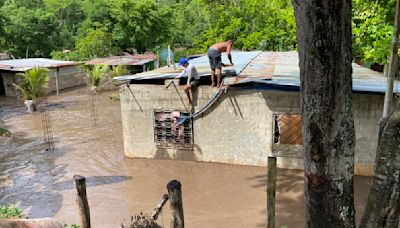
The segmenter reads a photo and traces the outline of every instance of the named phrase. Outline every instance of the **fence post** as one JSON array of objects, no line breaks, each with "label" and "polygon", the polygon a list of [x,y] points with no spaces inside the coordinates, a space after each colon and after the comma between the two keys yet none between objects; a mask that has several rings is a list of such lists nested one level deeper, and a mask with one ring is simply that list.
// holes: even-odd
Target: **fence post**
[{"label": "fence post", "polygon": [[90,220],[90,213],[86,192],[86,186],[85,177],[79,175],[75,175],[73,176],[77,194],[76,201],[79,208],[80,216],[81,224],[80,222],[81,228],[89,228],[91,227]]},{"label": "fence post", "polygon": [[267,228],[275,228],[275,202],[276,188],[276,184],[277,162],[276,157],[268,157],[268,165],[267,170],[268,168],[267,181]]},{"label": "fence post", "polygon": [[171,212],[171,221],[170,228],[184,228],[184,218],[182,201],[181,184],[180,182],[176,180],[172,180],[167,184],[167,188],[170,202]]}]

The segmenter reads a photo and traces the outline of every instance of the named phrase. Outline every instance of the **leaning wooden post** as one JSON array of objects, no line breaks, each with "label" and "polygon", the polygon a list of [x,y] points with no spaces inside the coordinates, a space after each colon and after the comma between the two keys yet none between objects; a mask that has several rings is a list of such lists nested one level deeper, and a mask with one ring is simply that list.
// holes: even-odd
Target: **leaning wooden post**
[{"label": "leaning wooden post", "polygon": [[153,211],[151,215],[151,219],[156,220],[157,220],[159,214],[162,210],[162,208],[168,199],[168,195],[166,194],[164,194],[160,200],[160,201],[157,206],[153,209]]},{"label": "leaning wooden post", "polygon": [[180,182],[176,180],[172,180],[167,184],[167,188],[170,202],[171,212],[171,223],[170,228],[184,228],[184,218],[182,201],[181,184]]},{"label": "leaning wooden post", "polygon": [[275,205],[276,185],[276,184],[277,162],[276,157],[268,157],[268,161],[267,188],[267,228],[275,228]]},{"label": "leaning wooden post", "polygon": [[79,227],[85,228],[89,228],[91,227],[90,220],[90,213],[86,192],[86,186],[85,177],[79,175],[75,175],[73,176],[77,193],[76,201],[79,208],[80,214],[81,226]]}]

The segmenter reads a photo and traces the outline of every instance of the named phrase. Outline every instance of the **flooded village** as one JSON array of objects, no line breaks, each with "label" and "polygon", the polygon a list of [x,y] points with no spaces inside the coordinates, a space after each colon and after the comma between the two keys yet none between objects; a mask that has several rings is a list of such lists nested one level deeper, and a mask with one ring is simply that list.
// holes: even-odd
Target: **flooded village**
[{"label": "flooded village", "polygon": [[[303,189],[302,158],[297,155],[302,143],[291,138],[302,132],[291,132],[286,136],[282,128],[280,140],[275,142],[276,122],[270,122],[276,113],[299,114],[298,95],[292,80],[287,87],[278,87],[288,95],[276,89],[270,90],[250,84],[254,77],[250,73],[254,72],[257,80],[262,78],[256,68],[262,66],[269,71],[263,71],[264,80],[271,82],[271,78],[291,77],[296,70],[297,53],[233,53],[237,56],[250,55],[248,59],[242,58],[243,63],[236,65],[239,76],[225,76],[225,84],[240,78],[246,84],[229,87],[213,105],[200,116],[192,120],[190,142],[166,141],[164,145],[158,140],[155,123],[156,110],[182,111],[193,114],[220,90],[206,85],[200,85],[192,107],[188,106],[179,84],[179,79],[168,79],[180,71],[179,67],[166,67],[129,76],[121,76],[114,79],[115,84],[119,85],[93,95],[85,85],[70,88],[51,93],[47,98],[50,129],[44,129],[43,112],[29,114],[21,100],[8,96],[1,96],[1,127],[9,129],[13,135],[1,138],[1,204],[15,204],[22,208],[29,218],[54,218],[67,224],[78,223],[79,217],[72,177],[76,174],[85,176],[87,181],[87,192],[93,227],[116,227],[139,212],[150,213],[158,200],[166,191],[166,184],[173,179],[181,181],[185,223],[190,227],[265,227],[267,177],[266,158],[274,154],[279,157],[276,193],[276,224],[280,226],[295,227],[304,225],[303,212]],[[359,175],[355,181],[357,211],[362,211],[362,204],[366,199],[371,180],[369,176],[371,171],[360,164]],[[368,118],[378,118],[373,105],[369,105],[372,111],[359,112],[361,128],[367,126]],[[159,219],[166,227],[170,220],[170,208],[165,207]],[[356,95],[359,99],[380,102],[382,95]],[[198,67],[201,75],[204,59],[200,58],[192,60]],[[202,145],[202,127],[207,126],[205,137],[212,137]],[[380,77],[364,68],[355,72],[369,72],[369,77]],[[264,66],[261,59],[275,57],[275,62],[265,61]],[[121,94],[120,101],[111,99],[115,93]],[[51,151],[45,134],[51,134]],[[203,73],[202,79],[208,84],[207,73]],[[280,58],[286,59],[285,65],[279,65]],[[289,96],[292,101],[283,101],[283,96]],[[83,72],[76,72],[83,80]],[[277,102],[283,102],[282,107],[276,106]],[[367,141],[358,148],[368,146]],[[245,61],[256,61],[250,65]],[[137,85],[135,79],[142,80]],[[224,122],[229,118],[231,124]],[[288,62],[292,57],[293,65]],[[280,141],[282,145],[275,145]]]}]

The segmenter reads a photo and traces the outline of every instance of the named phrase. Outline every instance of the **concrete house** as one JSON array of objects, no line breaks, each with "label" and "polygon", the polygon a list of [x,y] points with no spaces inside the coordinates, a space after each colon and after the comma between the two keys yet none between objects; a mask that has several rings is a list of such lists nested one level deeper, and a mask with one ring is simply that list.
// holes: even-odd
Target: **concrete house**
[{"label": "concrete house", "polygon": [[82,70],[78,68],[79,63],[71,61],[63,61],[41,58],[31,58],[27,59],[20,59],[0,60],[0,95],[6,96],[13,97],[17,96],[15,88],[12,84],[16,81],[16,73],[19,73],[27,71],[36,67],[48,68],[49,70],[48,92],[58,92],[60,90],[80,85],[85,84],[84,74]]},{"label": "concrete house", "polygon": [[[115,78],[119,83],[126,82],[122,89],[121,98],[121,108],[125,155],[129,157],[163,159],[177,159],[235,164],[265,166],[268,156],[278,156],[278,167],[303,169],[301,121],[300,107],[298,54],[294,52],[233,52],[232,56],[236,68],[226,68],[224,83],[227,87],[221,90],[210,87],[210,73],[207,56],[191,60],[198,70],[201,77],[201,84],[193,93],[193,107],[188,107],[186,96],[179,85],[179,80],[174,78],[180,71],[165,67],[136,75]],[[359,175],[371,175],[373,171],[378,132],[378,121],[382,113],[386,79],[381,74],[353,63],[353,102],[356,136],[355,172]],[[395,81],[395,94],[400,92],[399,82]],[[177,124],[183,118],[189,119],[182,125]],[[232,76],[233,69],[238,76]],[[224,55],[223,62],[228,62]]]}]

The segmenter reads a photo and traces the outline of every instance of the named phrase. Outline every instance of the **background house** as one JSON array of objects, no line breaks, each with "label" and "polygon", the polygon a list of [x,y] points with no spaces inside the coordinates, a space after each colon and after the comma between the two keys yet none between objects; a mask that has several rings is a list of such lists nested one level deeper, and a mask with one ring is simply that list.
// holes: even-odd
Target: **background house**
[{"label": "background house", "polygon": [[155,68],[155,64],[156,56],[153,54],[137,54],[135,55],[115,56],[103,58],[98,58],[90,60],[85,63],[88,65],[103,65],[114,66],[123,65],[127,67],[130,73],[130,74],[134,74],[147,71],[149,70],[153,70]]},{"label": "background house", "polygon": [[78,68],[79,63],[71,61],[63,61],[41,58],[30,58],[26,59],[20,59],[0,60],[0,96],[3,95],[11,97],[15,97],[17,95],[14,86],[11,84],[16,82],[16,73],[24,72],[36,67],[48,68],[49,70],[48,92],[57,92],[60,90],[80,85],[85,84],[85,81],[83,71]]},{"label": "background house", "polygon": [[[208,61],[206,56],[191,60],[200,73],[202,85],[193,93],[194,99],[193,107],[187,106],[187,98],[174,77],[180,72],[171,68],[164,68],[127,77],[118,77],[114,80],[129,82],[129,87],[124,85],[121,96],[121,107],[125,155],[129,157],[164,159],[177,159],[249,165],[267,165],[267,156],[278,156],[278,167],[302,169],[303,165],[300,98],[299,89],[300,82],[299,78],[298,57],[297,52],[237,52],[232,54],[237,77],[226,76],[224,83],[230,88],[221,91],[209,86],[210,81]],[[372,175],[378,136],[378,121],[382,113],[386,79],[381,74],[353,63],[353,108],[356,137],[355,172],[359,175]],[[181,127],[176,127],[176,116],[185,116],[200,110],[201,113]],[[395,81],[394,93],[399,93],[400,89],[399,82]],[[226,58],[222,62],[229,62]]]}]

